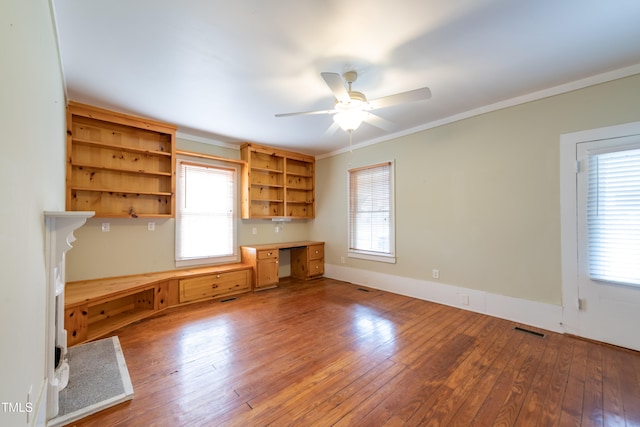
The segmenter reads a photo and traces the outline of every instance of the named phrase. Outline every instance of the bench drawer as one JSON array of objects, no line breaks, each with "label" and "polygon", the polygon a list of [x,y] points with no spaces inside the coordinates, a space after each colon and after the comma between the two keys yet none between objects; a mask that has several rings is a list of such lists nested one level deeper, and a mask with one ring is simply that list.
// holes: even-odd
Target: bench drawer
[{"label": "bench drawer", "polygon": [[180,303],[220,297],[250,290],[249,270],[238,271],[214,274],[186,279],[179,280],[179,291]]}]

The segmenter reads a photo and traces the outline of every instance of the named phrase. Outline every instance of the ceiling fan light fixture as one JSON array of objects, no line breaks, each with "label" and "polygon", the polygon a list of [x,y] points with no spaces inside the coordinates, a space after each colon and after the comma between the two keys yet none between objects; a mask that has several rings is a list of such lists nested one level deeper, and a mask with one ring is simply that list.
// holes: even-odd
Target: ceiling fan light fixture
[{"label": "ceiling fan light fixture", "polygon": [[366,117],[366,112],[359,109],[346,109],[348,110],[341,111],[337,113],[333,116],[334,121],[345,131],[352,131],[358,128],[362,122]]}]

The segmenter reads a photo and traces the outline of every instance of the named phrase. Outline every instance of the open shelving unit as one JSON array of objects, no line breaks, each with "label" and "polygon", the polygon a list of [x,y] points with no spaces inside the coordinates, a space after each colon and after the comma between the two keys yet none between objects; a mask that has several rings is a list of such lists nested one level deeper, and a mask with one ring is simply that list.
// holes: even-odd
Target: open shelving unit
[{"label": "open shelving unit", "polygon": [[247,162],[247,168],[243,175],[242,219],[261,218],[269,219],[278,218],[307,219],[315,217],[315,159],[311,156],[285,151],[250,143],[242,144],[241,151],[242,159]]},{"label": "open shelving unit", "polygon": [[128,324],[147,317],[155,312],[154,300],[155,288],[151,287],[132,294],[126,295],[119,298],[93,305],[88,305],[88,331],[87,340],[91,340],[102,336],[109,332],[117,329]]},{"label": "open shelving unit", "polygon": [[69,102],[67,110],[67,211],[96,211],[96,217],[173,217],[175,208],[175,126],[73,102]]}]

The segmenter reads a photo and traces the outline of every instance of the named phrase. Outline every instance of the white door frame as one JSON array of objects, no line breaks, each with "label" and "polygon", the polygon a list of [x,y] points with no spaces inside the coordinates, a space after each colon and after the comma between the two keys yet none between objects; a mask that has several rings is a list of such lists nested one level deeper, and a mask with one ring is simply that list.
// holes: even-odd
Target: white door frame
[{"label": "white door frame", "polygon": [[560,191],[561,225],[562,305],[563,311],[562,320],[565,333],[582,336],[579,326],[578,285],[578,258],[577,207],[577,144],[587,142],[621,137],[640,134],[640,121],[620,125],[564,134],[560,138]]}]

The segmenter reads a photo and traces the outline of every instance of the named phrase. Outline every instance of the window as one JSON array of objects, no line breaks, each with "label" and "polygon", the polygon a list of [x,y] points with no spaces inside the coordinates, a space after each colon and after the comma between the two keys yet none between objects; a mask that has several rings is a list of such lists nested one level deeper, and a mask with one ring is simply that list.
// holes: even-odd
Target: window
[{"label": "window", "polygon": [[595,280],[640,285],[640,149],[591,154],[589,161],[589,187],[587,209],[587,219],[589,239],[589,263],[590,277]]},{"label": "window", "polygon": [[348,170],[349,180],[348,256],[352,257],[394,263],[395,257],[393,185],[393,162],[384,163]]},{"label": "window", "polygon": [[237,261],[236,236],[236,191],[237,172],[235,168],[201,162],[193,162],[183,159],[178,159],[176,226],[176,266],[182,266],[211,263]]}]

